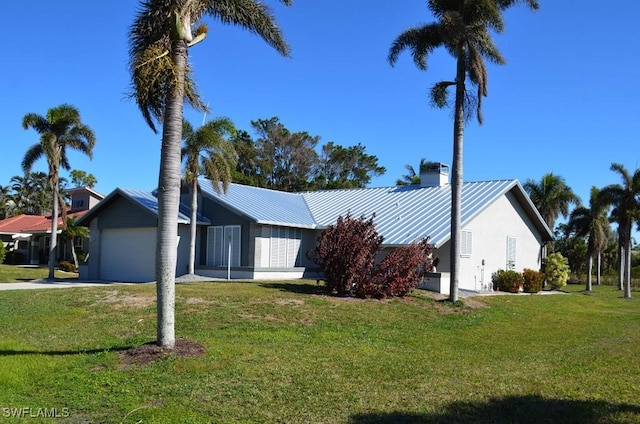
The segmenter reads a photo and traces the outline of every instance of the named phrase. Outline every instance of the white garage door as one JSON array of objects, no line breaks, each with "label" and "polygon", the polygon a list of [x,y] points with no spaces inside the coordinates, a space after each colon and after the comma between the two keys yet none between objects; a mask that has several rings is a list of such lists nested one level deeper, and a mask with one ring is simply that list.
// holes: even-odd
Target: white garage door
[{"label": "white garage door", "polygon": [[102,231],[101,239],[100,279],[128,282],[146,282],[155,280],[155,270],[156,228],[133,228],[131,229],[107,229]]}]

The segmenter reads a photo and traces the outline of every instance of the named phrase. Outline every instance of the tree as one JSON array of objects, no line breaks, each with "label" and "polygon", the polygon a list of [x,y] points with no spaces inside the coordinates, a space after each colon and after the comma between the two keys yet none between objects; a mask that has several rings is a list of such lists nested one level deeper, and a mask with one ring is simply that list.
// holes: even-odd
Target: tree
[{"label": "tree", "polygon": [[614,172],[619,174],[622,180],[622,184],[612,184],[602,188],[600,195],[600,200],[603,204],[613,206],[612,216],[618,225],[619,244],[620,252],[620,271],[619,278],[620,282],[623,286],[625,298],[631,298],[631,255],[632,241],[631,234],[633,223],[640,218],[640,169],[636,169],[634,173],[630,174],[628,170],[621,164],[617,163],[613,163],[610,168]]},{"label": "tree", "polygon": [[74,187],[86,187],[93,188],[97,184],[97,180],[93,174],[88,174],[82,170],[72,170],[70,173],[71,178],[71,182]]},{"label": "tree", "polygon": [[571,272],[579,276],[582,271],[586,271],[584,258],[587,258],[587,244],[584,237],[580,237],[576,235],[575,230],[571,229],[567,223],[559,223],[554,232],[554,251],[561,254],[567,259]]},{"label": "tree", "polygon": [[523,187],[549,228],[553,231],[557,218],[561,215],[566,218],[569,214],[569,207],[572,205],[579,206],[581,202],[579,198],[566,183],[565,179],[552,173],[546,173],[542,177],[539,183],[530,178],[525,182]]},{"label": "tree", "polygon": [[[129,32],[130,42],[130,70],[132,81],[132,94],[145,120],[152,130],[156,131],[156,122],[162,122],[162,144],[158,183],[158,223],[156,253],[158,344],[163,347],[173,348],[175,344],[175,277],[177,253],[177,223],[181,175],[181,150],[183,107],[184,101],[199,111],[206,108],[197,91],[188,60],[188,49],[205,39],[208,29],[202,21],[207,16],[222,23],[238,25],[258,35],[285,57],[289,54],[289,48],[276,24],[270,8],[258,0],[229,1],[221,0],[193,0],[189,1],[171,0],[141,1],[140,9]],[[292,0],[280,0],[287,6]]]},{"label": "tree", "polygon": [[48,165],[48,186],[52,193],[52,210],[51,239],[49,255],[49,279],[53,279],[57,254],[57,233],[59,209],[62,208],[63,223],[66,217],[64,196],[60,193],[60,180],[59,173],[61,168],[66,170],[70,169],[67,153],[67,148],[71,148],[85,154],[91,159],[96,136],[89,127],[82,123],[79,111],[74,106],[63,104],[48,110],[46,116],[30,113],[24,116],[22,124],[24,129],[33,128],[40,136],[39,143],[32,145],[26,152],[22,162],[23,172],[29,173],[34,163],[39,159],[44,157]]},{"label": "tree", "polygon": [[604,204],[598,200],[599,195],[599,191],[596,187],[592,187],[590,195],[589,207],[581,206],[576,207],[570,214],[569,223],[569,227],[575,230],[577,236],[582,237],[587,236],[587,268],[586,291],[592,291],[592,278],[593,260],[594,254],[597,258],[597,278],[598,284],[600,283],[601,263],[601,253],[606,245],[611,230],[607,215],[608,211],[608,205]]},{"label": "tree", "polygon": [[408,173],[404,175],[399,179],[396,180],[396,186],[421,185],[421,174],[429,164],[430,165],[435,163],[428,161],[424,158],[420,158],[419,169],[417,173],[413,166],[409,164],[405,165],[405,169],[407,169]]},{"label": "tree", "polygon": [[218,193],[227,191],[232,175],[232,170],[236,164],[236,154],[232,143],[228,140],[236,134],[235,126],[229,118],[217,118],[210,121],[196,131],[186,119],[183,123],[182,135],[185,143],[181,155],[186,162],[185,171],[185,180],[191,187],[190,245],[188,270],[189,274],[195,274],[195,256],[197,221],[197,206],[198,176],[203,175],[212,181],[213,187]]},{"label": "tree", "polygon": [[266,187],[266,180],[261,170],[259,154],[257,147],[250,134],[246,131],[242,130],[238,130],[235,137],[232,138],[232,142],[237,155],[237,163],[232,175],[232,180],[237,183],[257,187]]},{"label": "tree", "polygon": [[[487,97],[487,70],[484,59],[497,64],[505,64],[504,60],[491,37],[490,31],[500,33],[504,31],[503,11],[517,3],[524,3],[534,10],[538,8],[538,0],[429,0],[428,5],[437,22],[406,30],[396,38],[389,50],[388,60],[393,67],[401,51],[410,50],[414,61],[418,69],[427,70],[427,59],[436,48],[443,47],[456,59],[456,71],[454,80],[437,82],[431,89],[431,101],[436,107],[443,108],[448,105],[448,89],[455,85],[452,177],[451,188],[452,197],[451,208],[451,277],[450,300],[457,302],[460,268],[461,194],[462,187],[464,122],[469,108],[475,104],[478,122],[482,124],[483,120],[481,111],[482,97]],[[471,85],[477,89],[475,95],[466,89],[467,76]]]},{"label": "tree", "polygon": [[75,249],[75,238],[89,238],[89,230],[87,227],[79,226],[75,225],[75,218],[67,217],[64,228],[62,232],[63,236],[70,241],[73,259],[75,268],[78,269],[78,262],[77,253]]},{"label": "tree", "polygon": [[250,122],[259,137],[256,142],[261,173],[265,176],[267,188],[291,192],[304,190],[308,190],[312,184],[315,168],[318,162],[318,156],[315,149],[320,137],[311,135],[307,132],[291,132],[280,122],[278,117],[273,117],[269,119],[260,119]]},{"label": "tree", "polygon": [[10,179],[12,193],[10,195],[14,205],[14,214],[39,215],[44,215],[51,210],[52,194],[51,190],[48,185],[48,179],[47,174],[40,172],[30,172],[20,176],[16,175]]},{"label": "tree", "polygon": [[316,189],[365,188],[370,182],[372,177],[383,175],[387,170],[383,167],[378,165],[378,160],[376,156],[370,155],[365,152],[366,147],[359,143],[355,146],[344,147],[330,142],[322,147],[322,152],[317,169],[317,174],[315,179],[317,184]]}]

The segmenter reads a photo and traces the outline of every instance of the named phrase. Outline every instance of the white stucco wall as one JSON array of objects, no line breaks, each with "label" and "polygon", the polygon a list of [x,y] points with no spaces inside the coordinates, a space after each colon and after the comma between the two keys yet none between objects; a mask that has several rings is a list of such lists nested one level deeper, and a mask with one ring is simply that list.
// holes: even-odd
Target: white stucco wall
[{"label": "white stucco wall", "polygon": [[[516,253],[515,270],[520,272],[525,268],[539,270],[541,261],[540,254],[542,239],[535,227],[515,198],[510,192],[498,199],[479,215],[463,227],[463,231],[470,231],[472,235],[472,255],[461,257],[459,289],[476,290],[491,287],[491,275],[499,269],[506,269],[507,263],[507,237],[516,237]],[[436,251],[440,261],[438,271],[450,272],[450,243],[448,242]],[[443,287],[443,293],[448,293],[449,289]]]}]

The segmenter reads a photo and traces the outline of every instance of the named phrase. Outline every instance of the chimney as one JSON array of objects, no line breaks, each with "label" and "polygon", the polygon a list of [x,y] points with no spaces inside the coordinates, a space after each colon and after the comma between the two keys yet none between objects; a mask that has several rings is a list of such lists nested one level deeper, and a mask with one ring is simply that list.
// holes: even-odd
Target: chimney
[{"label": "chimney", "polygon": [[420,170],[420,185],[423,187],[440,187],[449,184],[449,166],[445,164],[437,162],[428,162],[423,164]]}]

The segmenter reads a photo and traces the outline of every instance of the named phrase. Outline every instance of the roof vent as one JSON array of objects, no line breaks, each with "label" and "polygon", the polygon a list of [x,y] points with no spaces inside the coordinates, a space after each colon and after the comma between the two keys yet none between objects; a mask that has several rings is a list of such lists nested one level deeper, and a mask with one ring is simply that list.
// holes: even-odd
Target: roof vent
[{"label": "roof vent", "polygon": [[437,162],[427,162],[420,168],[420,185],[424,187],[440,187],[449,184],[449,166],[445,164]]}]

